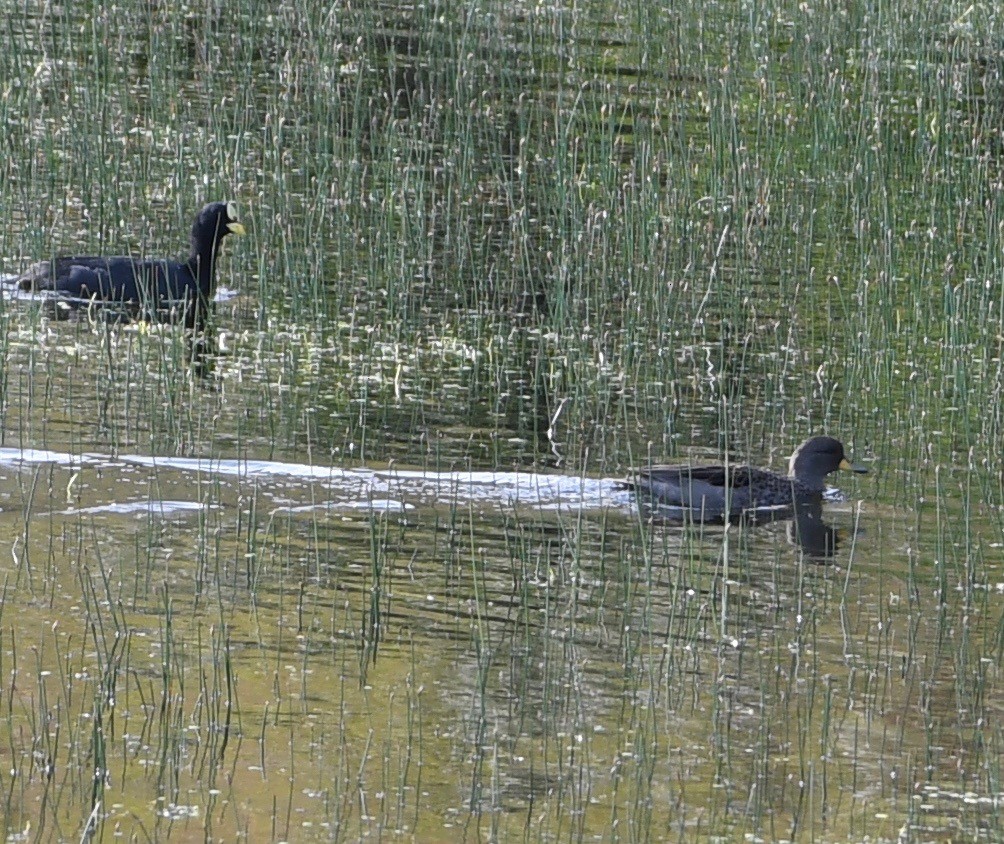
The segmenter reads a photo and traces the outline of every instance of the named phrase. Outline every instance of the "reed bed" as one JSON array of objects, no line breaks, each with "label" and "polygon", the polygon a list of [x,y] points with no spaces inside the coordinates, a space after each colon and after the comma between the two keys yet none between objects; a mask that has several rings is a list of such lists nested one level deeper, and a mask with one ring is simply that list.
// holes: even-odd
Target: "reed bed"
[{"label": "reed bed", "polygon": [[[789,4],[584,5],[316,4],[115,7],[91,0],[65,8],[0,2],[5,45],[1,53],[0,254],[9,273],[60,253],[170,255],[183,251],[192,214],[207,200],[235,199],[249,237],[227,241],[211,334],[215,354],[196,368],[183,327],[134,325],[86,313],[61,321],[38,301],[0,301],[0,447],[71,455],[21,463],[0,451],[0,742],[10,757],[0,774],[0,810],[9,839],[232,837],[275,840],[393,838],[914,840],[999,837],[1002,487],[1002,103],[999,15],[988,6],[795,7]],[[823,430],[840,437],[875,471],[824,511],[831,549],[817,554],[783,524],[678,526],[649,521],[630,507],[541,509],[501,497],[335,506],[331,481],[129,463],[129,455],[282,461],[313,466],[512,470],[610,478],[646,462],[746,460],[779,468],[798,441]]]}]

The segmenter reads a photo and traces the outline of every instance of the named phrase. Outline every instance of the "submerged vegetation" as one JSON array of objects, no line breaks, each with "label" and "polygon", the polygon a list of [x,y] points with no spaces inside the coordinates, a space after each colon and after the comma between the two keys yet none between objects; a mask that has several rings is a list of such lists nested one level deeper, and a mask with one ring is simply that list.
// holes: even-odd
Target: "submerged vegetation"
[{"label": "submerged vegetation", "polygon": [[[0,661],[2,817],[10,839],[322,838],[707,840],[1000,838],[1001,718],[1004,379],[1001,363],[1004,311],[1004,79],[999,49],[1004,21],[991,5],[627,4],[257,4],[33,5],[1,1],[5,47],[0,53],[0,268],[13,275],[56,254],[161,255],[184,239],[192,210],[219,197],[236,200],[248,237],[229,241],[214,322],[219,352],[211,376],[192,374],[183,327],[52,320],[31,298],[0,302]],[[589,487],[651,463],[743,461],[780,468],[792,444],[829,431],[876,470],[814,516],[823,555],[799,524],[660,525],[619,501],[585,502]],[[520,471],[528,485],[477,498],[474,472]],[[560,507],[526,493],[558,474],[577,481]],[[415,480],[423,472],[443,482],[432,494]]]}]

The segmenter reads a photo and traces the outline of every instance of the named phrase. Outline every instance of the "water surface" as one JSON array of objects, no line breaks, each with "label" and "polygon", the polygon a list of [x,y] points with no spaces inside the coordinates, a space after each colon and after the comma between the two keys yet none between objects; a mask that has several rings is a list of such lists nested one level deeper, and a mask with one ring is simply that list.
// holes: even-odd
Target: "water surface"
[{"label": "water surface", "polygon": [[[3,814],[8,836],[52,840],[114,837],[353,841],[367,835],[429,840],[915,840],[999,837],[1002,475],[1000,95],[994,16],[938,3],[892,9],[717,5],[453,6],[155,5],[136,10],[94,2],[62,8],[4,4],[0,253],[5,274],[57,253],[183,253],[192,216],[205,200],[236,199],[249,236],[227,240],[215,324],[220,353],[207,372],[192,372],[178,327],[118,324],[86,314],[64,322],[20,297],[0,301],[0,677]],[[780,469],[797,443],[822,431],[840,437],[872,475],[832,478],[845,494],[823,504],[815,546],[791,521],[696,526],[648,519],[615,480],[649,462],[746,460]]]}]

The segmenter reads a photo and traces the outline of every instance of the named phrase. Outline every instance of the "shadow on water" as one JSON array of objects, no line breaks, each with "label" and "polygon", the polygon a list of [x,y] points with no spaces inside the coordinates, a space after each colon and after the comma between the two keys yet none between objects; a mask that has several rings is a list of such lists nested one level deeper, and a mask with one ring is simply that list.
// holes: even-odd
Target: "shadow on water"
[{"label": "shadow on water", "polygon": [[[220,350],[217,338],[216,303],[233,300],[235,293],[227,287],[217,290],[211,301],[200,300],[195,302],[184,300],[153,309],[140,304],[80,298],[43,291],[27,291],[19,289],[13,282],[18,276],[0,276],[0,297],[4,302],[38,307],[50,318],[59,321],[79,320],[103,329],[105,353],[111,354],[110,333],[115,327],[134,322],[141,322],[156,325],[178,326],[183,335],[181,344],[183,365],[198,379],[207,380],[213,375]],[[108,402],[112,397],[106,396],[103,401]]]},{"label": "shadow on water", "polygon": [[641,497],[637,503],[643,514],[659,523],[671,526],[683,526],[695,524],[718,524],[749,528],[784,522],[789,543],[803,552],[806,556],[821,562],[833,559],[843,540],[842,531],[829,523],[824,517],[822,499],[800,502],[793,506],[759,508],[726,518],[723,514],[708,513],[694,514],[689,508],[660,504]]}]

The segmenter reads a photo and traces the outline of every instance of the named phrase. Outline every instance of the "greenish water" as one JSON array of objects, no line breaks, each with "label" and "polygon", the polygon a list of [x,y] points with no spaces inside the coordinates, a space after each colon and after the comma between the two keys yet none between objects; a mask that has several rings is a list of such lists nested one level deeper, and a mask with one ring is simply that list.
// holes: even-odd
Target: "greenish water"
[{"label": "greenish water", "polygon": [[[44,7],[1,2],[4,48],[0,53],[0,266],[10,274],[54,253],[179,254],[203,201],[235,199],[249,235],[227,240],[215,323],[223,352],[205,379],[186,367],[180,329],[51,320],[37,302],[5,299],[0,307],[0,753],[0,809],[9,839],[468,840],[995,840],[1001,836],[1002,484],[1002,231],[1000,18],[992,7],[758,4],[520,6],[494,3],[411,6],[243,4]],[[823,510],[839,544],[830,558],[797,545],[786,522],[729,528],[648,523],[612,480],[649,461],[742,459],[780,469],[798,442],[821,431],[843,438],[870,476],[832,478],[848,495]]]}]

